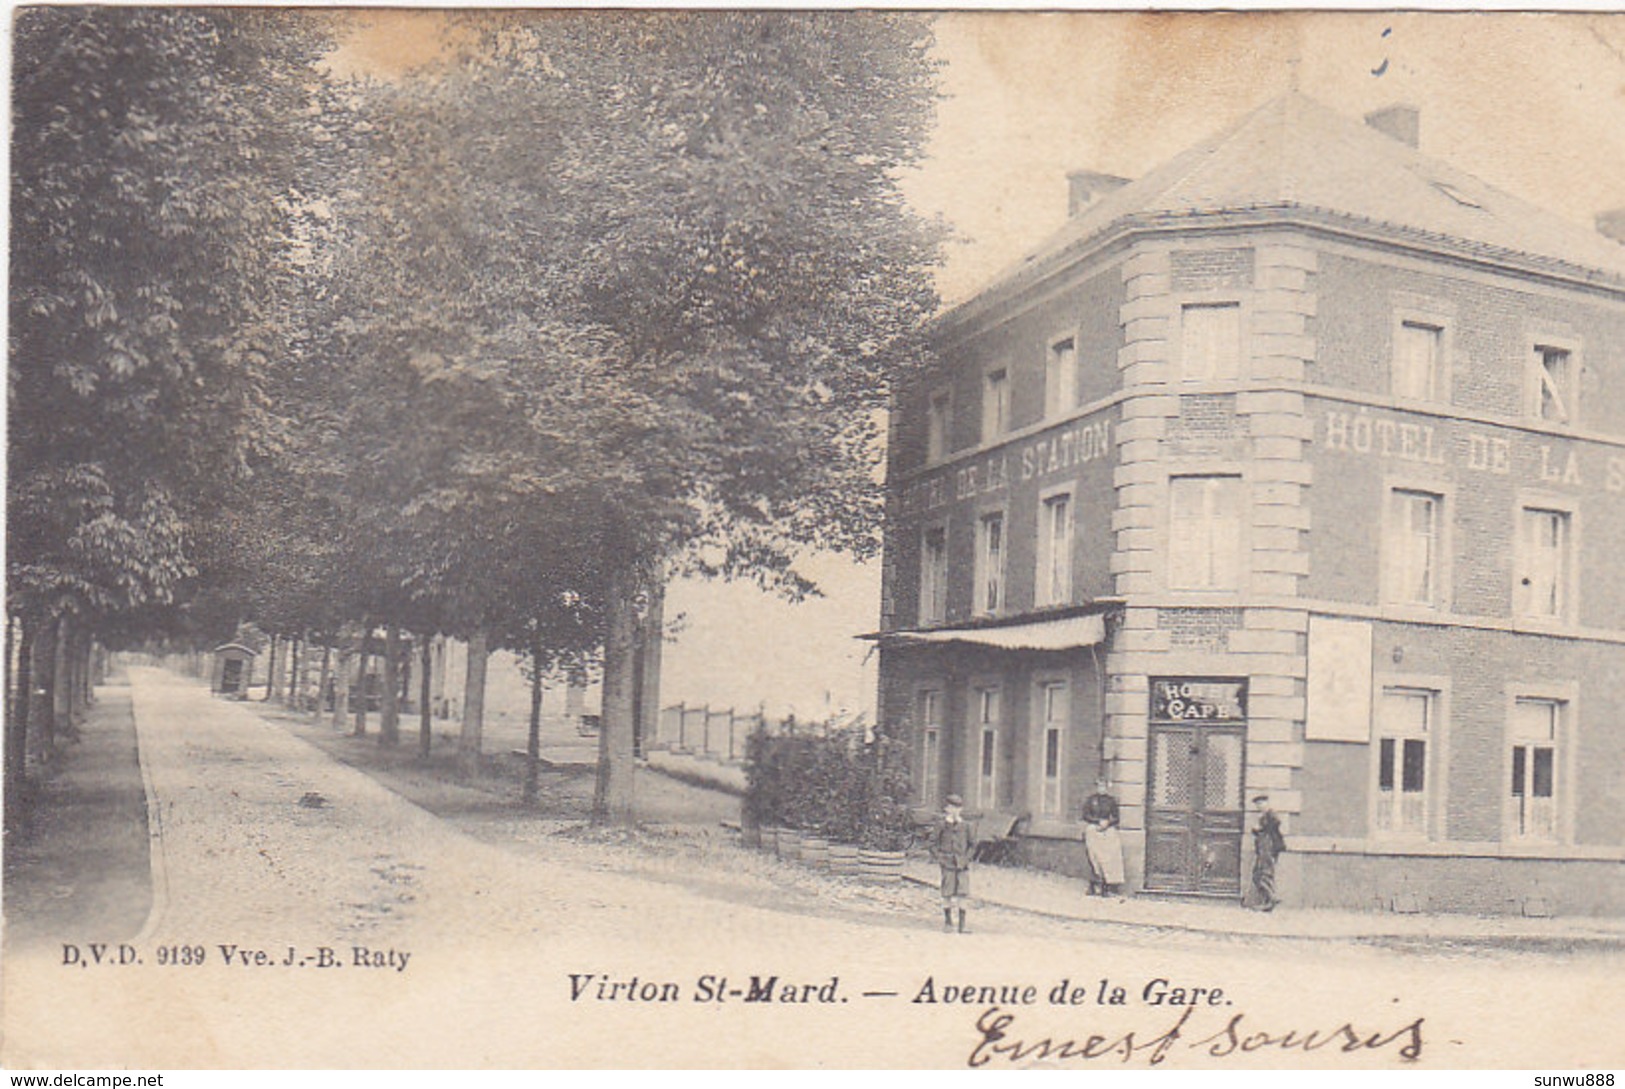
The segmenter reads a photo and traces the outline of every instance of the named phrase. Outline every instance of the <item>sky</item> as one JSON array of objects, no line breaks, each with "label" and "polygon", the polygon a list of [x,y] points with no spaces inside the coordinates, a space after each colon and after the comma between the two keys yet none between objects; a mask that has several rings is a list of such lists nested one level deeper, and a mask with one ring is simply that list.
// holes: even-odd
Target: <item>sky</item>
[{"label": "sky", "polygon": [[[1065,221],[1067,172],[1082,168],[1134,178],[1292,87],[1351,117],[1402,101],[1421,110],[1421,150],[1534,204],[1588,226],[1598,211],[1625,206],[1625,15],[1257,12],[1214,14],[960,12],[941,16],[936,27],[944,95],[926,163],[902,180],[907,197],[924,213],[942,215],[958,233],[937,279],[945,303],[963,301]],[[819,557],[812,566],[827,595],[796,607],[768,599],[748,585],[680,584],[669,591],[668,610],[688,620],[666,655],[662,699],[803,714],[874,706],[875,672],[868,645],[851,638],[878,626],[879,564],[858,568],[836,557]],[[435,13],[376,12],[337,61],[358,70],[390,70],[433,59],[443,24]]]},{"label": "sky", "polygon": [[1535,204],[1589,225],[1596,211],[1625,205],[1625,16],[1360,12],[1203,14],[1091,13],[1009,14],[951,13],[937,27],[945,100],[927,167],[907,180],[907,193],[920,209],[943,214],[962,235],[938,281],[945,300],[960,301],[1019,258],[1065,219],[1067,171],[1086,169],[1135,178],[1288,89],[1296,76],[1298,90],[1351,117],[1402,101],[1421,110],[1421,150]]}]

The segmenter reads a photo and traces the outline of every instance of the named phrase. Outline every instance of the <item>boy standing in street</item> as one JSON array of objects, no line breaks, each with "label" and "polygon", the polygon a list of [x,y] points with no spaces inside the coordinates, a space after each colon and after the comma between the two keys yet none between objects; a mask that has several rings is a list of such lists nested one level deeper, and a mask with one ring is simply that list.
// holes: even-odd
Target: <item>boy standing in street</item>
[{"label": "boy standing in street", "polygon": [[955,927],[954,913],[957,909],[957,928],[960,933],[966,932],[966,899],[969,893],[969,874],[971,843],[969,827],[962,817],[963,800],[958,794],[951,794],[945,799],[944,814],[934,829],[931,854],[941,868],[941,893],[943,901],[944,931],[951,932]]}]

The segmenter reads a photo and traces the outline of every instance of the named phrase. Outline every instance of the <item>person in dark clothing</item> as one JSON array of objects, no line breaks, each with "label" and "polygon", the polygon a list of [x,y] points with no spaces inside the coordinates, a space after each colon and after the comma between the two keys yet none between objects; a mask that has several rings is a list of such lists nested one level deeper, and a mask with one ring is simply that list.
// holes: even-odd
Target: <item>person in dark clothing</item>
[{"label": "person in dark clothing", "polygon": [[1256,826],[1252,831],[1254,847],[1254,858],[1251,878],[1252,888],[1248,906],[1256,910],[1269,912],[1279,904],[1275,890],[1276,861],[1286,846],[1279,819],[1270,807],[1267,794],[1253,797],[1253,804],[1260,810]]},{"label": "person in dark clothing", "polygon": [[1117,800],[1109,793],[1107,780],[1099,779],[1096,784],[1096,792],[1087,798],[1082,809],[1083,833],[1090,873],[1089,895],[1115,895],[1124,880],[1124,871],[1121,842],[1118,830],[1120,815]]},{"label": "person in dark clothing", "polygon": [[969,826],[962,818],[963,800],[958,794],[950,794],[945,800],[944,813],[934,830],[930,853],[941,869],[941,892],[943,903],[944,931],[954,931],[957,910],[957,930],[962,933],[966,932],[966,901],[969,894],[969,871],[972,847]]}]

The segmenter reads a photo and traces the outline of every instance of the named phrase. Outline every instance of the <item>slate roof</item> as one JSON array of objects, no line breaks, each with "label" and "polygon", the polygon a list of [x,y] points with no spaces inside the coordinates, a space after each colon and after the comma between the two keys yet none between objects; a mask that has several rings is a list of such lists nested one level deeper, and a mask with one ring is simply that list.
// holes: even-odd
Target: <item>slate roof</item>
[{"label": "slate roof", "polygon": [[1219,133],[1185,151],[1144,176],[1104,196],[1070,220],[1031,255],[995,279],[991,287],[949,314],[977,309],[1053,269],[1058,262],[1135,227],[1181,226],[1290,219],[1318,221],[1367,236],[1386,237],[1504,264],[1524,265],[1615,287],[1625,287],[1625,245],[1501,191],[1390,136],[1293,91],[1272,100]]}]

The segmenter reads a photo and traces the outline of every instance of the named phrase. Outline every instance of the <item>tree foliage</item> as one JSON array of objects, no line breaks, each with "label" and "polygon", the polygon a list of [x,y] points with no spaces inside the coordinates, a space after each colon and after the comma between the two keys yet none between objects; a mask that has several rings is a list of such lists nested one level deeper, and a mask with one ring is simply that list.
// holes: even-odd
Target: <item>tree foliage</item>
[{"label": "tree foliage", "polygon": [[876,13],[468,13],[447,17],[459,44],[428,69],[345,83],[321,62],[332,17],[304,10],[45,8],[24,11],[17,25],[11,395],[12,592],[65,593],[130,620],[179,597],[216,627],[234,611],[275,633],[330,632],[361,621],[488,640],[547,664],[582,661],[603,647],[606,692],[601,813],[629,815],[630,661],[659,580],[671,570],[749,578],[793,597],[816,589],[794,566],[805,549],[839,548],[866,557],[879,548],[879,421],[893,380],[923,359],[922,324],[936,304],[930,278],[944,231],[908,209],[897,179],[921,157],[937,94],[927,17]]},{"label": "tree foliage", "polygon": [[307,142],[296,121],[308,111],[308,69],[324,44],[319,22],[276,13],[144,8],[30,8],[17,17],[14,80],[9,397],[10,591],[36,599],[62,592],[103,610],[172,600],[179,579],[193,571],[185,546],[187,522],[219,504],[255,444],[270,433],[262,411],[270,362],[285,346],[294,270],[289,260],[290,196]]}]

